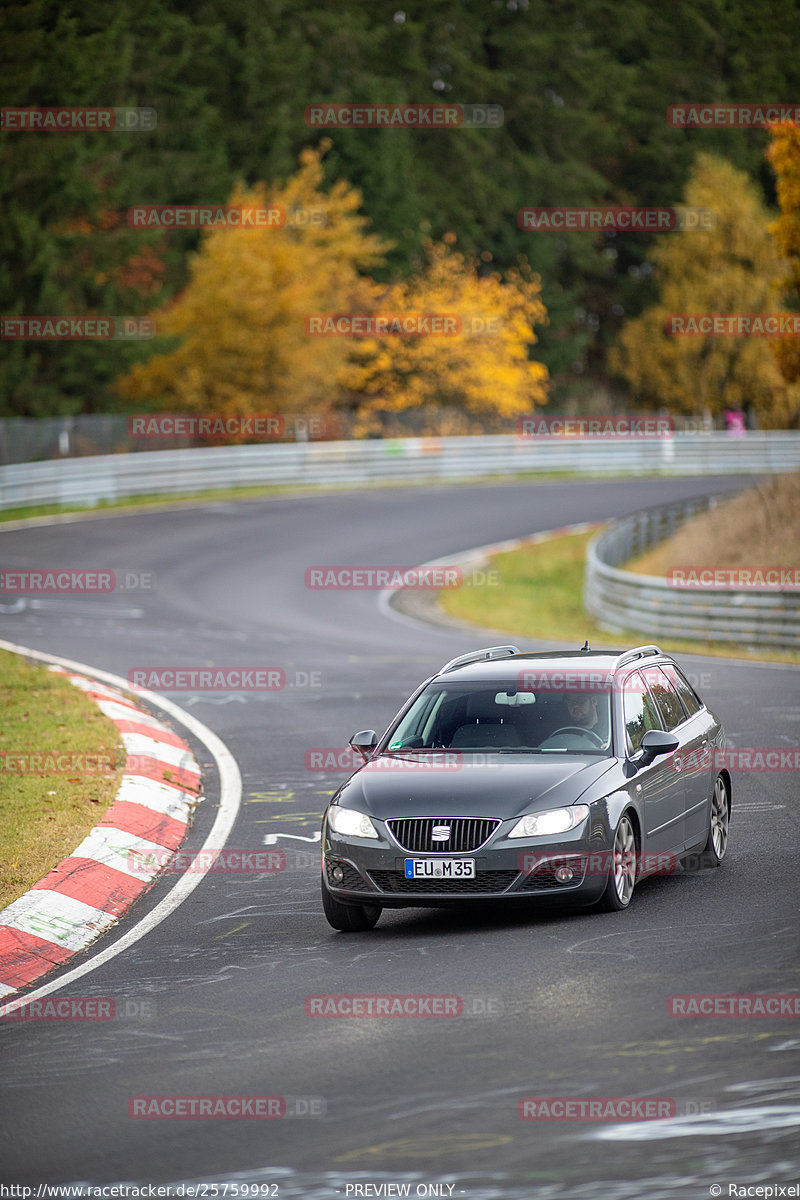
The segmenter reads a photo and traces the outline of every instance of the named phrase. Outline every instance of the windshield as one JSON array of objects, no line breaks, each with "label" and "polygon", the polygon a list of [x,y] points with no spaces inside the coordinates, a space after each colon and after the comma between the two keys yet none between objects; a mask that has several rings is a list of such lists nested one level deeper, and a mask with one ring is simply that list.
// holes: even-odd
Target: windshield
[{"label": "windshield", "polygon": [[513,681],[451,684],[435,681],[420,694],[392,732],[386,748],[391,751],[451,749],[463,751],[493,751],[507,753],[607,753],[610,746],[610,689],[575,689],[516,690]]}]

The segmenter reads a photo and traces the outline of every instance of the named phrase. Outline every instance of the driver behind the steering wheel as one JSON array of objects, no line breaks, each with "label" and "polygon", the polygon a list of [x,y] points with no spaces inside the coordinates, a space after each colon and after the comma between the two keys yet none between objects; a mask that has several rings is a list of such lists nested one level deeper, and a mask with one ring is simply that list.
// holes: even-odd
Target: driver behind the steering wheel
[{"label": "driver behind the steering wheel", "polygon": [[575,693],[566,697],[566,704],[570,719],[571,725],[591,731],[605,744],[608,738],[608,730],[604,726],[599,716],[596,696],[590,693]]}]

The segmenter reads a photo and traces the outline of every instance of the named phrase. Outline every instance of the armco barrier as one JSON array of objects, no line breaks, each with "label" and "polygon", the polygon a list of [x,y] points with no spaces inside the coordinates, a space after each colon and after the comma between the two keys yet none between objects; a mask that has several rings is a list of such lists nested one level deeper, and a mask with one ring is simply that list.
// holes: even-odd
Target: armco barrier
[{"label": "armco barrier", "polygon": [[659,473],[672,475],[771,474],[800,469],[800,431],[772,432],[753,431],[738,437],[723,432],[680,433],[667,440],[609,441],[563,437],[531,439],[511,435],[265,444],[140,452],[10,464],[0,469],[0,509],[49,504],[92,505],[148,494],[190,494],[205,490],[247,486],[385,483],[464,479],[532,473],[564,472],[629,475]]},{"label": "armco barrier", "polygon": [[690,590],[671,588],[663,578],[632,573],[618,567],[671,535],[688,517],[715,506],[720,500],[712,496],[692,499],[636,513],[613,521],[594,538],[588,547],[584,592],[584,606],[603,628],[611,632],[635,631],[653,635],[735,643],[753,646],[800,647],[800,592],[725,588]]}]

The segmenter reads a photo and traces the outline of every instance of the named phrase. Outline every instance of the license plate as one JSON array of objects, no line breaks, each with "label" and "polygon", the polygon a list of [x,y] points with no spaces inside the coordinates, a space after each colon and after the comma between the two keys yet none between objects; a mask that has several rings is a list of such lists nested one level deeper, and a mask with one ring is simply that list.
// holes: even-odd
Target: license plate
[{"label": "license plate", "polygon": [[470,878],[475,878],[475,860],[461,859],[405,859],[405,877],[414,879],[427,878],[445,879]]}]

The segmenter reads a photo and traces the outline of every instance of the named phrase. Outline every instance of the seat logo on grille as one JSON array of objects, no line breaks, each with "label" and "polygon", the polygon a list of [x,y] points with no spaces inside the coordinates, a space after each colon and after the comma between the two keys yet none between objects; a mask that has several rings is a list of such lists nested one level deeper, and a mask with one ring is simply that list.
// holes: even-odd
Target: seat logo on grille
[{"label": "seat logo on grille", "polygon": [[431,840],[435,842],[444,842],[450,840],[451,826],[446,824],[437,824],[439,825],[434,825],[431,834]]}]

